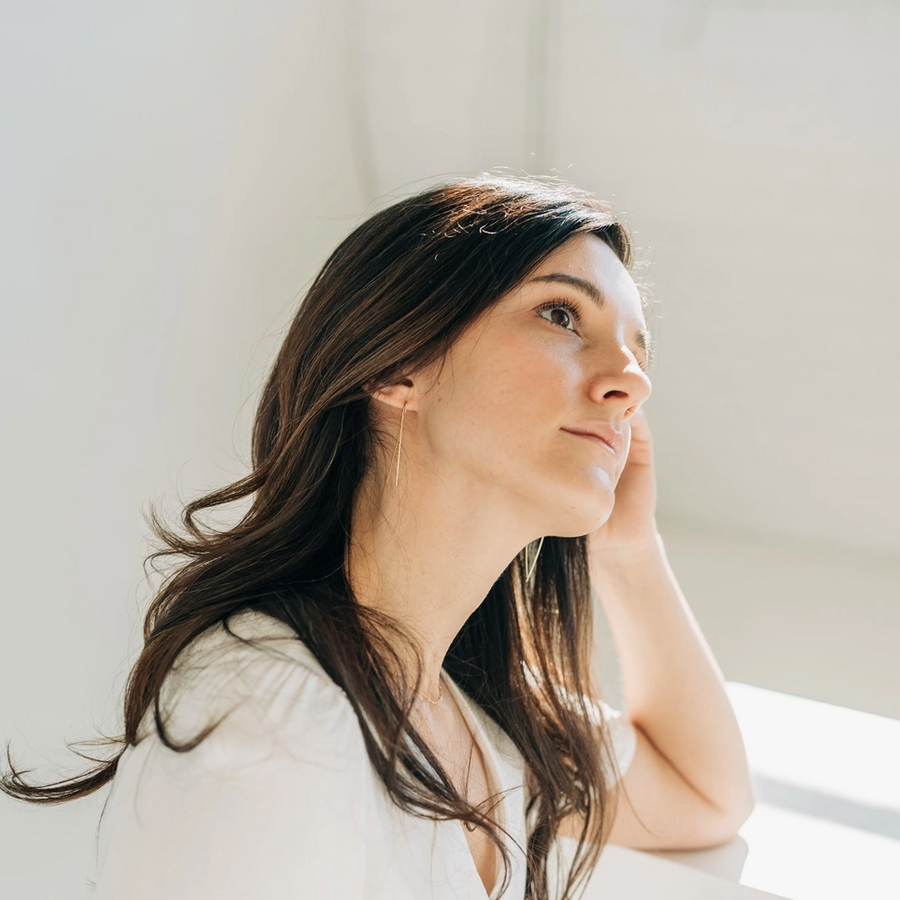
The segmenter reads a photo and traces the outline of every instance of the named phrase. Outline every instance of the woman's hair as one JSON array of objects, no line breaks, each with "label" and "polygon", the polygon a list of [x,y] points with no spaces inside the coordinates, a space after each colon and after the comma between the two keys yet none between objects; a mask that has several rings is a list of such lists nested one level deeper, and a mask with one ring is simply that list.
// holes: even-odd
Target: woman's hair
[{"label": "woman's hair", "polygon": [[[397,685],[399,626],[356,601],[345,570],[354,498],[385,439],[374,428],[371,392],[439,360],[468,327],[557,248],[575,235],[594,234],[609,245],[629,272],[633,268],[631,239],[606,203],[556,179],[486,176],[450,182],[396,202],[360,224],[330,255],[301,302],[265,384],[253,428],[252,471],[245,477],[185,505],[182,532],[164,526],[151,508],[148,522],[162,545],[147,560],[168,559],[175,564],[150,603],[144,626],[144,646],[130,673],[124,697],[124,735],[94,742],[118,748],[112,758],[85,757],[98,764],[81,775],[45,785],[27,782],[6,751],[10,769],[0,780],[1,791],[21,800],[50,805],[88,795],[113,780],[121,753],[139,740],[139,724],[151,715],[161,741],[173,751],[188,752],[212,731],[214,724],[182,744],[167,733],[159,696],[177,657],[205,631],[250,608],[286,622],[343,690],[357,715],[370,760],[394,802],[409,813],[435,818],[454,818],[482,826],[502,851],[506,881],[511,873],[500,827],[488,813],[465,802],[410,721],[412,698]],[[598,726],[597,695],[591,679],[592,614],[585,538],[546,537],[532,580],[524,579],[524,551],[508,566],[457,635],[445,659],[445,670],[509,736],[524,757],[529,779],[527,897],[542,900],[549,896],[548,854],[565,815],[579,812],[585,821],[571,870],[562,875],[570,898],[590,872],[609,833],[613,795],[601,757],[615,764],[607,725]],[[220,531],[198,521],[197,514],[247,498],[250,507],[235,525]]]}]

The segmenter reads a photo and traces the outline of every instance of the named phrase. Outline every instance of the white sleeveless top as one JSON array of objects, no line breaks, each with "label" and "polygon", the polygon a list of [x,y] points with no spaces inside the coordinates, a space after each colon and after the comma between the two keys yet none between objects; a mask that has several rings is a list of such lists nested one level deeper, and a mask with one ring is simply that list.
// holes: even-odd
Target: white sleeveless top
[{"label": "white sleeveless top", "polygon": [[[218,627],[195,640],[167,680],[162,701],[177,691],[168,726],[173,738],[184,739],[233,709],[221,724],[193,750],[179,754],[163,746],[148,715],[138,744],[123,753],[101,821],[96,882],[98,900],[304,900],[429,900],[488,899],[459,821],[434,822],[405,813],[394,804],[369,761],[358,722],[347,698],[288,626],[266,615],[247,610],[231,620],[231,629],[242,637],[260,641],[253,648]],[[482,751],[493,791],[505,792],[497,814],[511,836],[512,880],[502,898],[523,900],[525,884],[525,761],[506,733],[444,675]],[[635,734],[627,720],[604,704],[602,711],[610,723],[618,769],[624,774],[635,752]],[[500,896],[501,876],[490,900]]]}]

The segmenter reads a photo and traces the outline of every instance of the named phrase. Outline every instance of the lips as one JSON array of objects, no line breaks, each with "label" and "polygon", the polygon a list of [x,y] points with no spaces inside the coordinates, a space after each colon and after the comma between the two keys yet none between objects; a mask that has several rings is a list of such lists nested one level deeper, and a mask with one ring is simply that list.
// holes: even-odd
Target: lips
[{"label": "lips", "polygon": [[622,453],[624,442],[622,435],[610,426],[602,423],[592,423],[588,425],[580,425],[562,429],[567,432],[595,439],[603,444],[618,458]]}]

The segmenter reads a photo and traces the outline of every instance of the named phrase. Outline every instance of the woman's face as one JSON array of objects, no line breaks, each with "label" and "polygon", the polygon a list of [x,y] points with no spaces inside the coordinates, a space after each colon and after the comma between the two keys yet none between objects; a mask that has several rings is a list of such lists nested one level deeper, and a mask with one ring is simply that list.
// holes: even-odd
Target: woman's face
[{"label": "woman's face", "polygon": [[[615,486],[624,466],[630,441],[630,419],[651,393],[647,374],[646,327],[637,286],[612,249],[595,235],[579,235],[558,248],[521,285],[502,297],[455,342],[444,360],[419,379],[417,455],[434,470],[460,481],[458,486],[491,502],[511,502],[515,514],[529,517],[537,532],[572,537],[588,533],[605,522],[613,508]],[[605,428],[618,452],[612,452],[602,441],[571,432]]]}]

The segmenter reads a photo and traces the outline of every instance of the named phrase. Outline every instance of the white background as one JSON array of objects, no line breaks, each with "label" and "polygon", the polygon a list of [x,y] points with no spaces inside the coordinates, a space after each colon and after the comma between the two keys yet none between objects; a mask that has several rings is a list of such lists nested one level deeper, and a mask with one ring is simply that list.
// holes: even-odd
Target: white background
[{"label": "white background", "polygon": [[[140,644],[147,503],[177,514],[178,502],[243,475],[256,392],[304,287],[337,241],[375,208],[441,177],[495,168],[563,175],[611,200],[633,230],[655,303],[650,319],[659,355],[648,412],[657,445],[662,532],[681,582],[727,678],[900,718],[900,406],[894,349],[900,324],[896,243],[900,138],[900,7],[876,2],[410,2],[406,0],[163,2],[149,3],[1,3],[0,10],[0,340],[4,491],[0,641],[0,735],[19,761],[48,777],[77,762],[63,743],[118,730],[123,682]],[[100,797],[48,810],[0,802],[0,897],[58,899],[91,896],[86,886]],[[616,695],[614,660],[600,637],[609,692]]]}]

